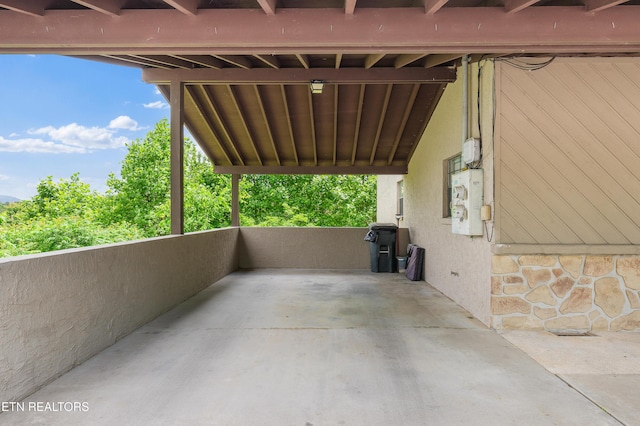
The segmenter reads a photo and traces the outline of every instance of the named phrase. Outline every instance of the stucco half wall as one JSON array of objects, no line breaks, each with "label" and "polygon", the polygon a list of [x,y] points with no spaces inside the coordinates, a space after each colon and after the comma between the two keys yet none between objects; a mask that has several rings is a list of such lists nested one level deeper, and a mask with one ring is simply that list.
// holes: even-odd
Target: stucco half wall
[{"label": "stucco half wall", "polygon": [[322,269],[370,269],[369,243],[364,240],[368,228],[308,228],[280,227],[276,228],[242,227],[240,231],[239,248],[239,267],[244,269],[263,268],[299,268]]},{"label": "stucco half wall", "polygon": [[78,249],[0,260],[0,317],[2,321],[0,337],[0,401],[18,401],[60,375],[211,284],[237,269],[237,243],[239,230],[235,228],[212,231],[97,247]]}]

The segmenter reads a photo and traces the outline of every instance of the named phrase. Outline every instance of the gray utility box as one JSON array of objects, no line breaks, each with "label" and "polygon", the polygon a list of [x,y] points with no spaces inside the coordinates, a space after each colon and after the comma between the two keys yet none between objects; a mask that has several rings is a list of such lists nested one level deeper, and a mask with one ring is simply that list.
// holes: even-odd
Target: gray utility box
[{"label": "gray utility box", "polygon": [[370,243],[371,272],[397,272],[396,261],[396,243],[397,227],[395,224],[383,223],[373,223],[369,225],[369,231],[368,235]]}]

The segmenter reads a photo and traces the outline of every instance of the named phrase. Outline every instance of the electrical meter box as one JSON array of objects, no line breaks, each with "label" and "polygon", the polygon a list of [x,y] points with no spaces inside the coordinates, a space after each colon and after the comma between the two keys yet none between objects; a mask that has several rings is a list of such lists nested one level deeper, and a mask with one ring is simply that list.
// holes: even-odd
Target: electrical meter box
[{"label": "electrical meter box", "polygon": [[481,209],[484,203],[483,190],[483,169],[467,169],[452,176],[451,218],[452,224],[452,232],[458,234],[473,236],[478,236],[483,235],[483,222],[481,218]]}]

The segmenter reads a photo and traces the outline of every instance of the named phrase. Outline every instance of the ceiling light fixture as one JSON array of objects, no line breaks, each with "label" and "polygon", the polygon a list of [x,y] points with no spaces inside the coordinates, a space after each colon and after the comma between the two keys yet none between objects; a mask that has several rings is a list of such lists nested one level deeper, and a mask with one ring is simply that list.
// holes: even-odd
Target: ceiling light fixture
[{"label": "ceiling light fixture", "polygon": [[310,83],[310,89],[312,94],[319,94],[323,92],[323,90],[325,83],[323,80],[311,80]]}]

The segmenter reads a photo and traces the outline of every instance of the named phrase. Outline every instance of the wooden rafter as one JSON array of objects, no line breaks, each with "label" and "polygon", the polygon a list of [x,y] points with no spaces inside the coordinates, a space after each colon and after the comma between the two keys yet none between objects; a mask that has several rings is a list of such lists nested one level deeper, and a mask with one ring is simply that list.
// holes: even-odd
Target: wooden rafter
[{"label": "wooden rafter", "polygon": [[[253,135],[250,129],[247,124],[248,122],[243,109],[239,104],[233,87],[227,85],[227,89],[230,95],[230,100],[234,108],[237,113],[241,118],[240,122],[246,134],[250,140],[255,140]],[[251,143],[250,145],[256,159],[260,165],[263,165],[263,161],[258,151],[255,143]]]},{"label": "wooden rafter", "polygon": [[7,9],[34,17],[40,17],[44,15],[44,7],[45,3],[44,0],[37,2],[33,2],[27,3],[22,0],[0,0],[0,6]]},{"label": "wooden rafter", "polygon": [[220,60],[243,69],[252,69],[253,65],[250,60],[243,56],[237,55],[211,55]]},{"label": "wooden rafter", "polygon": [[355,163],[357,152],[359,136],[362,119],[363,106],[364,102],[364,97],[366,89],[366,85],[361,83],[360,88],[359,97],[358,101],[356,119],[354,126],[355,130],[353,145],[351,160],[351,166],[355,165]]},{"label": "wooden rafter", "polygon": [[403,114],[400,126],[398,128],[387,163],[389,165],[391,165],[400,142],[410,115],[413,109],[414,104],[418,93],[420,88],[420,84],[415,84],[412,89],[410,96],[406,104]]},{"label": "wooden rafter", "polygon": [[259,87],[253,85],[255,94],[260,111],[262,120],[266,125],[267,132],[266,132],[277,163],[277,165],[281,165],[280,155],[279,155],[273,136],[270,123],[269,122],[260,93]]},{"label": "wooden rafter", "polygon": [[345,14],[349,15],[353,15],[355,10],[357,0],[345,0]]},{"label": "wooden rafter", "polygon": [[266,64],[275,69],[279,69],[281,67],[280,62],[276,56],[274,55],[252,55],[255,57]]},{"label": "wooden rafter", "polygon": [[275,15],[276,11],[276,0],[258,0],[258,3],[267,15]]},{"label": "wooden rafter", "polygon": [[505,0],[505,4],[504,7],[507,14],[511,14],[519,12],[522,10],[539,2],[541,0]]},{"label": "wooden rafter", "polygon": [[296,146],[295,141],[289,108],[289,106],[284,85],[280,85],[282,101],[284,106],[285,114],[285,118],[287,123],[290,136],[291,140],[293,156],[295,161],[295,164],[298,165],[300,164]]},{"label": "wooden rafter", "polygon": [[[233,138],[227,124],[219,110],[215,102],[213,97],[210,92],[206,87],[204,90],[207,95],[205,99],[207,105],[213,116],[214,120],[220,124],[220,129],[227,141],[232,142]],[[233,152],[238,161],[241,165],[245,165],[245,161],[241,154],[238,150],[235,144],[231,143],[230,145]],[[233,164],[233,161],[230,162]]]},{"label": "wooden rafter", "polygon": [[425,13],[428,15],[432,15],[439,11],[448,1],[449,0],[426,0],[424,1]]},{"label": "wooden rafter", "polygon": [[169,56],[196,64],[204,67],[218,69],[222,68],[225,64],[224,62],[217,59],[211,56],[207,55],[169,55]]},{"label": "wooden rafter", "polygon": [[394,65],[395,68],[400,68],[405,66],[417,60],[426,56],[427,55],[423,53],[421,54],[407,54],[399,55],[396,59]]},{"label": "wooden rafter", "polygon": [[589,12],[598,12],[629,1],[630,0],[585,0],[585,10]]},{"label": "wooden rafter", "polygon": [[199,6],[199,0],[163,0],[163,1],[179,11],[184,14],[194,16],[197,14],[198,4]]},{"label": "wooden rafter", "polygon": [[372,67],[378,62],[386,55],[382,54],[378,53],[379,54],[371,54],[366,57],[365,62],[365,68],[368,69]]},{"label": "wooden rafter", "polygon": [[307,55],[296,53],[295,55],[298,60],[303,66],[306,69],[310,69],[310,65],[309,60]]},{"label": "wooden rafter", "polygon": [[118,0],[114,1],[108,0],[70,0],[75,3],[96,11],[114,17],[119,16],[121,11],[121,7],[124,2],[123,0]]},{"label": "wooden rafter", "polygon": [[373,165],[383,127],[385,122],[386,117],[390,99],[393,88],[393,84],[388,84],[386,90],[384,99],[378,120],[377,119],[378,125],[374,140],[374,144],[370,156],[370,160],[369,164]]},{"label": "wooden rafter", "polygon": [[[216,133],[215,127],[210,119],[210,115],[206,113],[205,107],[196,92],[196,91],[200,90],[195,86],[186,86],[186,91],[189,98],[195,107],[199,117],[208,124],[208,128],[212,133],[217,144],[229,164],[234,164],[230,156],[223,143],[222,144],[222,139],[219,134]],[[206,94],[205,92],[204,97],[207,98]]]}]

